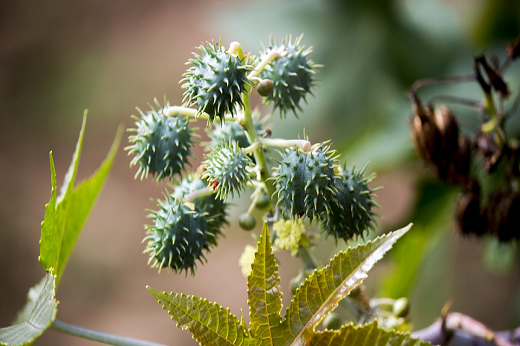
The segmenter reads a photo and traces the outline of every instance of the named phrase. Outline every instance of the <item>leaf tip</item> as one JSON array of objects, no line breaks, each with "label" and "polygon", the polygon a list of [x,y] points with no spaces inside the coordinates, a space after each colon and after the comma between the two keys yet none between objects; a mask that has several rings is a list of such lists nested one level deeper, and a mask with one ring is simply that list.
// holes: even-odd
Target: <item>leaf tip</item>
[{"label": "leaf tip", "polygon": [[399,233],[400,236],[404,235],[406,233],[410,230],[413,225],[413,223],[409,223],[409,224],[402,228],[397,230],[397,231],[394,232]]}]

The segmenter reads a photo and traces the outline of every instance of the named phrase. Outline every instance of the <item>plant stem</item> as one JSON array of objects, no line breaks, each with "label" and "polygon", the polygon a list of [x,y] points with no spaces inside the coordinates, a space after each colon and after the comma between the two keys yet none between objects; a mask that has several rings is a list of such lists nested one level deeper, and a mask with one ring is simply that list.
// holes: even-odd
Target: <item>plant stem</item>
[{"label": "plant stem", "polygon": [[70,335],[94,341],[111,345],[122,346],[164,346],[166,345],[141,340],[102,332],[84,328],[72,325],[56,320],[52,323],[51,328],[59,332]]},{"label": "plant stem", "polygon": [[432,97],[431,97],[429,101],[430,103],[441,102],[447,102],[468,106],[477,109],[481,108],[481,103],[478,101],[463,98],[455,96],[449,95],[436,95]]},{"label": "plant stem", "polygon": [[[259,175],[261,179],[265,184],[269,195],[273,195],[275,191],[274,187],[271,181],[267,179],[271,176],[270,175],[269,168],[267,164],[265,155],[262,146],[260,146],[253,151],[253,152],[257,166],[259,167]],[[249,92],[247,92],[243,95],[244,111],[244,123],[243,125],[250,143],[260,142],[259,138],[254,125],[250,104]]]},{"label": "plant stem", "polygon": [[258,77],[260,73],[270,62],[278,59],[286,54],[285,50],[285,46],[280,46],[277,50],[273,50],[268,53],[248,76],[249,79],[252,80],[257,77]]},{"label": "plant stem", "polygon": [[193,202],[195,199],[203,197],[214,194],[214,191],[207,187],[206,187],[199,189],[192,192],[184,196],[183,201],[186,202]]},{"label": "plant stem", "polygon": [[[206,112],[198,113],[198,110],[192,108],[180,106],[170,106],[168,107],[167,107],[162,110],[162,114],[167,117],[171,117],[175,115],[180,114],[178,115],[190,116],[207,120],[210,118],[209,114],[205,113]],[[230,116],[226,116],[225,119],[227,121],[234,121],[235,119],[234,117]]]},{"label": "plant stem", "polygon": [[470,82],[475,80],[476,78],[474,74],[470,74],[466,75],[460,76],[441,78],[435,79],[424,79],[414,82],[411,88],[411,94],[415,94],[419,88],[430,85],[446,84],[451,83],[466,82]]},{"label": "plant stem", "polygon": [[[250,99],[251,86],[246,86],[247,89],[242,98],[244,106],[244,119],[243,125],[250,143],[261,142],[261,139],[259,138],[255,128],[251,110]],[[270,176],[269,168],[267,164],[265,155],[262,146],[260,146],[253,151],[256,163],[259,169],[259,177],[265,184],[268,194],[272,196],[275,192],[275,189],[271,180],[267,180]],[[260,73],[270,62],[282,57],[285,53],[285,47],[283,46],[268,53],[248,76],[250,80],[257,78]],[[244,59],[243,50],[235,48],[239,59]],[[233,46],[237,47],[239,46],[235,45]]]},{"label": "plant stem", "polygon": [[485,123],[481,125],[481,130],[486,133],[489,132],[494,131],[496,135],[497,143],[500,149],[503,149],[504,141],[502,135],[499,129],[499,121],[494,102],[492,94],[489,92],[484,92],[485,102],[484,106],[490,119],[490,120]]},{"label": "plant stem", "polygon": [[272,138],[259,138],[260,141],[263,145],[275,147],[288,147],[297,146],[306,151],[310,150],[311,146],[310,142],[306,140],[291,140]]},{"label": "plant stem", "polygon": [[439,319],[432,325],[424,329],[416,331],[411,334],[412,337],[431,342],[433,344],[447,344],[448,340],[450,345],[466,345],[489,346],[493,345],[498,346],[512,346],[517,344],[510,341],[499,333],[493,331],[486,326],[468,316],[459,313],[453,312]]},{"label": "plant stem", "polygon": [[262,143],[258,141],[256,141],[251,145],[247,147],[242,149],[242,152],[245,154],[249,154],[260,148],[261,148]]},{"label": "plant stem", "polygon": [[[244,106],[243,123],[249,142],[254,143],[261,142],[256,131],[251,111],[250,98],[251,86],[246,86],[247,89],[242,98]],[[256,164],[259,169],[259,177],[265,184],[268,194],[272,195],[276,192],[272,182],[267,179],[271,176],[269,170],[264,152],[262,146],[258,146],[253,152],[255,158]],[[281,57],[281,53],[277,51],[273,51],[265,57],[257,67],[248,76],[249,79],[257,77],[261,70],[271,61]],[[243,60],[243,52],[238,49],[238,58]]]},{"label": "plant stem", "polygon": [[299,247],[298,251],[298,255],[301,259],[305,266],[305,270],[313,270],[317,268],[318,264],[318,262],[316,258],[312,252],[309,247]]}]

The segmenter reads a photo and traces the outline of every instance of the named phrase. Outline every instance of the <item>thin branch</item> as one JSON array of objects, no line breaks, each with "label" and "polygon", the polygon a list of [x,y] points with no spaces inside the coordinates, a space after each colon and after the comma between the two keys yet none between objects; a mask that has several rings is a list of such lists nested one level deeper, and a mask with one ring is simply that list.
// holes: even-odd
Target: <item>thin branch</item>
[{"label": "thin branch", "polygon": [[419,88],[426,86],[433,85],[453,83],[466,82],[470,82],[475,81],[476,78],[474,74],[470,74],[461,76],[432,79],[426,79],[418,80],[414,82],[411,88],[411,94],[415,94]]},{"label": "thin branch", "polygon": [[51,326],[51,328],[57,331],[70,335],[94,341],[111,345],[122,346],[164,346],[166,345],[141,340],[97,331],[72,325],[56,320],[55,320]]},{"label": "thin branch", "polygon": [[439,319],[427,328],[413,332],[411,336],[422,340],[431,342],[431,344],[457,346],[467,345],[480,346],[517,346],[520,344],[515,340],[510,340],[504,335],[508,334],[514,337],[514,333],[495,332],[480,322],[475,320],[470,317],[463,314],[454,312],[455,313],[449,313],[444,317]]},{"label": "thin branch", "polygon": [[480,101],[477,101],[450,95],[436,95],[432,97],[431,97],[429,101],[430,103],[441,102],[446,102],[458,104],[468,106],[477,109],[481,109],[482,105]]}]

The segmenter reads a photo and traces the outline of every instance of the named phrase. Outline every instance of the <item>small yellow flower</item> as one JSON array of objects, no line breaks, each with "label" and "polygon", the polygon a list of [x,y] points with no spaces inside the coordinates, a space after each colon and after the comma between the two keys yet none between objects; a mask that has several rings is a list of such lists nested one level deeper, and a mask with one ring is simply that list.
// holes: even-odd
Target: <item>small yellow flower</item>
[{"label": "small yellow flower", "polygon": [[279,249],[291,250],[292,255],[295,255],[298,250],[298,245],[302,235],[305,233],[305,225],[301,219],[295,220],[288,220],[280,219],[273,224],[273,229],[276,233],[276,238],[273,245]]},{"label": "small yellow flower", "polygon": [[242,274],[247,278],[251,271],[251,266],[253,262],[255,257],[256,247],[255,247],[251,245],[246,245],[244,250],[240,258],[239,259],[239,265],[241,269]]}]

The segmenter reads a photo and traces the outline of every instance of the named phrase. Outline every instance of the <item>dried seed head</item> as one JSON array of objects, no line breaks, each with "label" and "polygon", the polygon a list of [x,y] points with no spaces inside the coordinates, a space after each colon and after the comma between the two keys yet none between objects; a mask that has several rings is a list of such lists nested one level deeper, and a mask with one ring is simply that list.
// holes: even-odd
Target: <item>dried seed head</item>
[{"label": "dried seed head", "polygon": [[412,137],[418,153],[421,158],[427,163],[433,163],[438,161],[438,150],[439,146],[436,144],[439,142],[440,134],[432,115],[432,110],[429,108],[423,108],[419,105],[413,115],[412,122]]},{"label": "dried seed head", "polygon": [[487,215],[490,231],[497,236],[498,239],[505,242],[515,239],[520,239],[520,228],[518,227],[520,224],[520,193],[508,191],[494,191],[490,196],[487,207]]},{"label": "dried seed head", "polygon": [[417,151],[419,155],[425,163],[434,167],[439,178],[444,181],[459,183],[465,183],[468,179],[471,157],[470,142],[460,134],[457,122],[451,111],[446,107],[442,106],[434,110],[430,107],[422,107],[417,99],[414,104],[414,108],[415,112],[412,119],[412,135]]},{"label": "dried seed head", "polygon": [[480,236],[486,233],[487,229],[487,221],[481,210],[480,195],[480,188],[477,181],[471,181],[463,190],[459,195],[455,212],[455,219],[458,230],[464,235],[472,235]]},{"label": "dried seed head", "polygon": [[520,37],[519,35],[511,44],[510,43],[506,49],[506,54],[509,59],[513,60],[519,57],[520,55]]},{"label": "dried seed head", "polygon": [[495,170],[502,156],[503,152],[497,142],[496,137],[489,133],[479,133],[476,140],[477,149],[478,153],[484,157],[484,169],[489,172],[491,172]]}]

